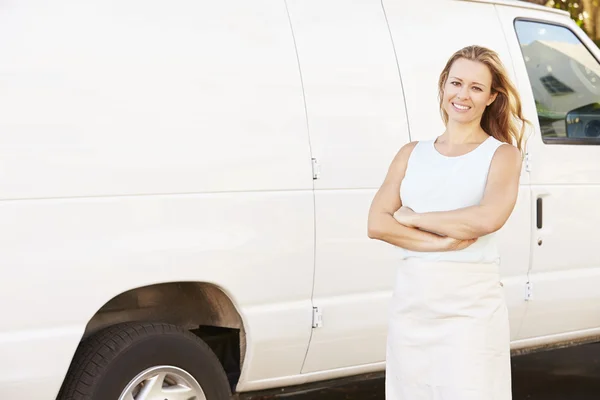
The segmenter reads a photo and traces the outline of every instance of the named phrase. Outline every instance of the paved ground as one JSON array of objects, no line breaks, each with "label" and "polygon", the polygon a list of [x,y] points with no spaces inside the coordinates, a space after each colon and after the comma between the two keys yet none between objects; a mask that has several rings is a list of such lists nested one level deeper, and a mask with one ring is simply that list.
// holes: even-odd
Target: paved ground
[{"label": "paved ground", "polygon": [[517,357],[513,357],[513,400],[585,400],[600,399],[600,343],[556,350]]},{"label": "paved ground", "polygon": [[[513,380],[513,400],[600,400],[600,343],[571,348],[548,351],[534,354],[512,357]],[[347,384],[323,390],[313,390],[300,394],[277,396],[276,399],[283,398],[290,400],[384,400],[384,391],[383,380],[379,378],[364,382]],[[269,396],[264,398],[274,399]]]}]

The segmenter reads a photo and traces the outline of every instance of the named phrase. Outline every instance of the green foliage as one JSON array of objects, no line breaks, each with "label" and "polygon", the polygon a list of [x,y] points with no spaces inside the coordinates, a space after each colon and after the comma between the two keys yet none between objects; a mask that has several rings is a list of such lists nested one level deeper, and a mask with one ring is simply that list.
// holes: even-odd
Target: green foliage
[{"label": "green foliage", "polygon": [[584,7],[583,0],[551,0],[545,5],[559,9],[564,10],[569,12],[572,19],[583,29],[584,19]]}]

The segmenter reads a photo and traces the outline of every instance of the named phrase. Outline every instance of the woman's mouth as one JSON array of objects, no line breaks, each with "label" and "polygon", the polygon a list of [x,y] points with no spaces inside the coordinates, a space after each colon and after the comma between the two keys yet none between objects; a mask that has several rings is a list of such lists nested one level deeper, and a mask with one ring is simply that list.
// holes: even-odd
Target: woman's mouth
[{"label": "woman's mouth", "polygon": [[471,109],[471,107],[469,106],[462,105],[454,103],[452,103],[452,105],[457,112],[465,112]]}]

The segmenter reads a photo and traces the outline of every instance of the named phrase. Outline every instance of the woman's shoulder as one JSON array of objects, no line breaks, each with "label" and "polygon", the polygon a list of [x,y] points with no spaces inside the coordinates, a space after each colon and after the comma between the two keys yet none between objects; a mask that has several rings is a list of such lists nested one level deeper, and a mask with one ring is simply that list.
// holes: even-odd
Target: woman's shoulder
[{"label": "woman's shoulder", "polygon": [[496,145],[496,149],[493,156],[492,162],[496,164],[506,165],[521,164],[523,160],[523,156],[520,150],[515,146],[511,144],[500,141],[494,137],[493,140],[497,142]]},{"label": "woman's shoulder", "polygon": [[410,155],[411,152],[416,148],[425,146],[435,141],[435,139],[430,139],[426,140],[420,140],[412,141],[408,143],[401,147],[400,152]]},{"label": "woman's shoulder", "polygon": [[405,170],[413,152],[419,145],[423,141],[412,141],[403,145],[397,152],[391,164],[392,168],[399,168]]},{"label": "woman's shoulder", "polygon": [[396,157],[399,158],[406,160],[408,159],[415,148],[419,143],[419,141],[412,141],[403,145],[399,150]]},{"label": "woman's shoulder", "polygon": [[513,144],[506,142],[488,134],[489,136],[486,141],[487,142],[493,147],[495,147],[498,151],[502,151],[502,153],[515,153],[520,154],[520,150]]}]

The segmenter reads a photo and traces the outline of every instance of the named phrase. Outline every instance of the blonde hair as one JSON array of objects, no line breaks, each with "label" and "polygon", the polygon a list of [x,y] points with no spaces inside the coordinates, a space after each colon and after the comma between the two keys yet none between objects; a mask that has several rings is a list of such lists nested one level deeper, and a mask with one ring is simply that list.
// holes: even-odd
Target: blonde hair
[{"label": "blonde hair", "polygon": [[524,135],[525,125],[531,123],[523,117],[520,97],[497,53],[485,47],[473,45],[459,50],[451,56],[439,77],[438,86],[438,91],[440,110],[444,124],[448,123],[448,115],[443,106],[443,93],[450,69],[455,61],[462,58],[472,61],[483,63],[488,67],[492,75],[491,93],[497,93],[496,99],[484,111],[481,121],[481,127],[488,134],[502,142],[515,145],[523,154],[525,145]]}]

